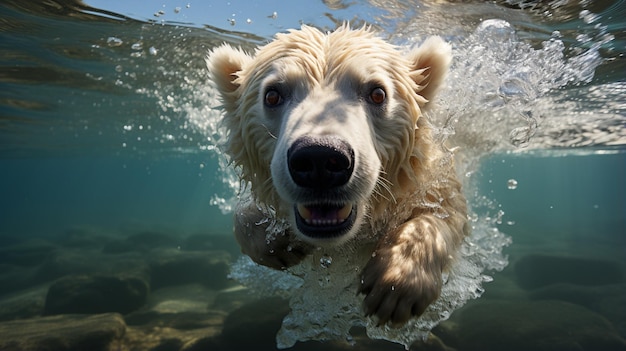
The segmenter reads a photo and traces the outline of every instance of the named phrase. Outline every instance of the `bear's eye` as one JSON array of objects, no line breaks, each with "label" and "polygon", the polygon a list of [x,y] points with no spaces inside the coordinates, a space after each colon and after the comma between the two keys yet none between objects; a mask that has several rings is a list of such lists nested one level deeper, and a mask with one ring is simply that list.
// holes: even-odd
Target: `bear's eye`
[{"label": "bear's eye", "polygon": [[370,93],[369,97],[372,103],[379,105],[385,102],[386,98],[386,94],[384,90],[379,87],[375,87]]},{"label": "bear's eye", "polygon": [[264,101],[266,106],[271,107],[275,107],[281,104],[283,100],[283,99],[281,95],[278,91],[274,89],[269,89],[265,94],[265,96]]}]

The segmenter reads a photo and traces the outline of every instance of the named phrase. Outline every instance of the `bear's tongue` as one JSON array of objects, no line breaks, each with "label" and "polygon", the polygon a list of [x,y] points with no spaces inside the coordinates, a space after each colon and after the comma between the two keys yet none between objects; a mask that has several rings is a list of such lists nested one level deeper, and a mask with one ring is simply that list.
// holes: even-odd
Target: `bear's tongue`
[{"label": "bear's tongue", "polygon": [[319,205],[310,205],[306,206],[298,203],[297,210],[299,214],[304,220],[306,224],[316,226],[327,226],[341,224],[349,217],[352,211],[352,205],[348,204],[343,206]]}]

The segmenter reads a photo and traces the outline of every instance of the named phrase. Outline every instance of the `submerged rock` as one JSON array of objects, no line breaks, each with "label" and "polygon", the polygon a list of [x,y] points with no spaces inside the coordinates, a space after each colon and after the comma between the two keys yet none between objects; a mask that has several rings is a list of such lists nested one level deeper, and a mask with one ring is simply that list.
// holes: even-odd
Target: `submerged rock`
[{"label": "submerged rock", "polygon": [[228,252],[232,257],[236,257],[241,254],[241,250],[233,235],[207,234],[194,234],[187,237],[182,245],[182,249],[186,251],[215,251],[222,250]]},{"label": "submerged rock", "polygon": [[567,283],[581,285],[593,285],[618,284],[624,282],[624,273],[620,265],[616,262],[605,260],[575,257],[565,257],[535,254],[531,254],[523,257],[515,263],[515,269],[516,279],[521,288],[528,289],[533,289],[556,283]]},{"label": "submerged rock", "polygon": [[[126,322],[129,327],[125,339],[125,345],[128,350],[173,351],[182,350],[184,345],[192,344],[201,339],[214,337],[220,333],[226,313],[208,308],[212,303],[217,292],[199,284],[190,285],[167,287],[156,290],[151,293],[145,306],[139,310],[124,316]],[[205,348],[204,351],[213,350],[212,348]]]},{"label": "submerged rock", "polygon": [[133,247],[138,251],[147,251],[152,250],[158,248],[176,248],[180,246],[180,239],[176,237],[171,235],[158,232],[150,231],[146,231],[137,233],[128,236],[125,241]]},{"label": "submerged rock", "polygon": [[42,315],[46,295],[48,288],[47,284],[36,287],[5,295],[4,294],[0,300],[0,321],[7,321],[17,319],[21,319],[37,317]]},{"label": "submerged rock", "polygon": [[113,276],[68,276],[57,281],[51,285],[48,291],[44,307],[44,315],[69,314],[94,314],[112,312],[124,314],[134,311],[143,306],[146,301],[149,289],[148,284],[140,278],[121,278]]},{"label": "submerged rock", "polygon": [[37,282],[42,282],[51,281],[68,275],[87,274],[91,274],[102,271],[104,267],[108,266],[108,262],[102,260],[99,256],[91,252],[79,250],[66,249],[57,251],[46,259],[38,268],[34,278]]},{"label": "submerged rock", "polygon": [[103,253],[112,254],[124,253],[133,251],[140,252],[148,252],[152,250],[161,248],[166,249],[171,249],[179,247],[181,244],[181,240],[174,236],[154,231],[144,231],[128,235],[128,236],[123,239],[115,239],[111,240],[103,246],[102,251]]},{"label": "submerged rock", "polygon": [[610,322],[603,317],[583,307],[562,301],[529,301],[507,302],[482,302],[464,309],[458,321],[459,350],[470,350],[495,351],[506,350],[511,351],[546,350],[565,351],[626,350],[626,341],[620,337]]},{"label": "submerged rock", "polygon": [[[235,310],[226,317],[221,335],[213,338],[202,338],[188,345],[183,351],[201,351],[208,350],[217,351],[240,350],[276,350],[276,342],[275,335],[281,327],[282,321],[289,312],[288,300],[278,297],[263,298],[252,301],[246,295],[243,299],[248,301]],[[397,351],[405,349],[394,343],[387,341],[370,339],[366,334],[365,328],[352,328],[350,340],[303,341],[298,343],[286,350],[295,351],[312,351],[316,350],[335,351]],[[440,339],[431,334],[428,340],[415,342],[410,349],[424,351],[452,351]]]},{"label": "submerged rock", "polygon": [[103,245],[112,240],[113,236],[112,234],[100,229],[83,227],[74,227],[66,230],[58,235],[55,241],[60,245],[70,248],[91,249],[101,249]]},{"label": "submerged rock", "polygon": [[114,257],[102,254],[98,251],[58,248],[50,253],[40,264],[32,267],[9,264],[0,264],[0,295],[14,292],[45,284],[52,284],[56,279],[74,275],[106,275],[140,277],[148,281],[148,266],[146,262],[146,258],[137,253],[121,254]]},{"label": "submerged rock", "polygon": [[91,316],[79,315],[68,315],[45,317],[5,322],[0,323],[0,350],[7,351],[76,351],[80,350],[101,351],[119,350],[122,345],[122,340],[126,330],[125,322],[119,314],[111,313]]},{"label": "submerged rock", "polygon": [[[277,297],[272,297],[259,300],[249,303],[234,311],[228,316],[224,322],[224,328],[222,334],[222,338],[228,341],[228,345],[250,348],[254,348],[255,344],[260,344],[275,347],[275,336],[281,326],[282,321],[289,311],[288,301]],[[242,333],[246,334],[246,338],[241,337]]]},{"label": "submerged rock", "polygon": [[128,242],[150,248],[163,247],[175,247],[180,244],[179,240],[175,237],[171,235],[155,231],[144,231],[129,235],[126,239]]},{"label": "submerged rock", "polygon": [[40,264],[54,252],[57,250],[57,247],[45,239],[30,239],[13,245],[5,246],[0,246],[0,264],[8,264],[22,266],[36,266]]},{"label": "submerged rock", "polygon": [[187,252],[176,250],[163,250],[154,253],[150,262],[151,288],[156,289],[166,286],[190,284],[201,284],[214,289],[221,289],[227,287],[230,283],[227,277],[229,270],[230,257],[227,253],[219,251],[213,252]]},{"label": "submerged rock", "polygon": [[23,267],[14,265],[0,264],[0,295],[2,295],[10,293],[37,285],[38,281],[32,277],[36,268],[30,267]]},{"label": "submerged rock", "polygon": [[581,305],[586,307],[592,309],[604,299],[615,296],[622,296],[626,299],[626,284],[616,285],[590,286],[585,286],[561,283],[546,286],[532,291],[528,295],[530,299],[537,300],[561,300]]},{"label": "submerged rock", "polygon": [[626,284],[614,285],[590,286],[585,286],[569,284],[555,284],[540,288],[529,293],[530,299],[537,300],[561,300],[581,305],[591,310],[600,314],[611,321],[621,336],[626,338]]}]

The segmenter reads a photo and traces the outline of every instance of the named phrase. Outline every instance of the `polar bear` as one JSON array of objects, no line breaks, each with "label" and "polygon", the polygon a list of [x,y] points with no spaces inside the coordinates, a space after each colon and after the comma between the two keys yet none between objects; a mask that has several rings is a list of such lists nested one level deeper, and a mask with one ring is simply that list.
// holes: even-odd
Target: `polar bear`
[{"label": "polar bear", "polygon": [[[434,138],[432,127],[423,115],[443,83],[451,60],[451,47],[439,37],[428,38],[420,47],[406,54],[378,37],[369,28],[353,29],[345,25],[329,34],[308,26],[277,35],[274,40],[250,54],[225,44],[210,51],[207,61],[210,74],[220,96],[224,111],[223,122],[228,132],[224,150],[250,187],[254,201],[241,204],[235,212],[234,233],[243,253],[259,264],[278,269],[285,269],[298,263],[317,247],[352,247],[372,242],[371,257],[357,277],[365,315],[378,317],[378,324],[398,326],[419,315],[439,296],[442,286],[442,275],[450,266],[465,236],[469,234],[466,203],[452,161],[452,152]],[[271,216],[286,220],[290,225],[279,235],[269,236],[266,230]]]}]

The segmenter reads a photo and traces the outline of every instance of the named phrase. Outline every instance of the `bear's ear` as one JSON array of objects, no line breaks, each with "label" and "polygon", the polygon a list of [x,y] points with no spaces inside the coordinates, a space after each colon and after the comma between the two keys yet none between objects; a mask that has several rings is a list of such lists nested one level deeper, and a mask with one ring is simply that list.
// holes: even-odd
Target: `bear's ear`
[{"label": "bear's ear", "polygon": [[418,93],[428,101],[432,100],[441,87],[449,68],[452,57],[451,46],[439,37],[435,36],[429,38],[419,47],[408,54],[408,59],[411,65],[410,69],[411,73],[411,78],[419,85]]},{"label": "bear's ear", "polygon": [[244,67],[252,58],[240,49],[236,49],[227,44],[225,44],[210,51],[206,59],[207,66],[212,80],[221,96],[225,109],[230,112],[234,111],[236,107],[239,93],[237,89],[240,85],[240,73]]}]

